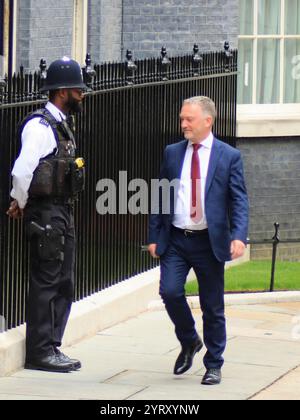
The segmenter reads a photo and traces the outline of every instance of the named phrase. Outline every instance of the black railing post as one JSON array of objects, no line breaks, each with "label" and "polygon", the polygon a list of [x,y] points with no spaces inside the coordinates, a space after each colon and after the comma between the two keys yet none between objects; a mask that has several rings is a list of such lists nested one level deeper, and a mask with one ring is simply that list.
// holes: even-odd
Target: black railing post
[{"label": "black railing post", "polygon": [[272,260],[271,277],[270,292],[274,292],[275,276],[276,263],[277,253],[277,248],[280,241],[279,236],[279,230],[280,226],[278,222],[274,224],[275,228],[275,234],[273,238],[272,237],[273,245]]},{"label": "black railing post", "polygon": [[86,55],[86,59],[85,62],[86,66],[82,69],[83,71],[83,76],[85,84],[87,85],[90,90],[92,90],[93,82],[94,79],[96,75],[96,71],[92,68],[92,63],[91,56],[89,53]]},{"label": "black railing post", "polygon": [[[40,62],[39,69],[40,69],[38,73],[39,82],[39,86],[41,89],[44,85],[47,77],[47,64],[45,59],[41,59]],[[45,95],[45,94],[41,96],[44,97]]]},{"label": "black railing post", "polygon": [[167,73],[169,68],[171,65],[172,64],[170,59],[168,57],[167,51],[166,47],[162,47],[161,54],[162,59],[161,57],[162,76],[162,80],[164,81],[168,81]]},{"label": "black railing post", "polygon": [[127,85],[134,85],[134,79],[135,73],[137,69],[137,66],[133,60],[133,54],[131,50],[127,50],[126,57],[127,60],[126,65],[126,81]]},{"label": "black railing post", "polygon": [[45,59],[42,59],[41,58],[39,67],[40,69],[39,73],[40,77],[41,81],[42,81],[46,80],[47,76],[47,64]]},{"label": "black railing post", "polygon": [[6,82],[4,78],[0,78],[0,105],[3,101],[3,97],[4,95],[3,93],[6,86]]},{"label": "black railing post", "polygon": [[193,62],[193,66],[194,76],[198,76],[200,73],[200,66],[203,61],[203,57],[199,54],[199,46],[196,44],[195,43],[193,50],[193,59],[192,57]]},{"label": "black railing post", "polygon": [[233,55],[231,51],[230,50],[230,45],[228,41],[226,41],[224,45],[225,65],[225,71],[230,71],[230,63],[233,58]]}]

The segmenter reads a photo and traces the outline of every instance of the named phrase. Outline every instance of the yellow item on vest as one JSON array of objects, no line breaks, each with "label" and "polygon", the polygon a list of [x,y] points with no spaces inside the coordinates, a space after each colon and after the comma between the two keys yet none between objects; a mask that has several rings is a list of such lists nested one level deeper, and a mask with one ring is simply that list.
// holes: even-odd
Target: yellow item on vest
[{"label": "yellow item on vest", "polygon": [[84,167],[85,166],[85,162],[83,158],[77,158],[75,161],[76,164],[79,169]]}]

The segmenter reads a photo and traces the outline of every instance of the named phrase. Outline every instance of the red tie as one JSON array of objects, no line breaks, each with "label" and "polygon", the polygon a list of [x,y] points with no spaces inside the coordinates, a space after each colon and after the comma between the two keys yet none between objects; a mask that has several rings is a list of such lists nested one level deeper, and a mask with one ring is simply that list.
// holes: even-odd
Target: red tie
[{"label": "red tie", "polygon": [[203,216],[202,204],[201,195],[201,176],[199,156],[198,152],[202,144],[193,144],[193,148],[194,150],[192,158],[191,173],[192,186],[191,209],[191,217],[194,222],[198,223],[202,220]]}]

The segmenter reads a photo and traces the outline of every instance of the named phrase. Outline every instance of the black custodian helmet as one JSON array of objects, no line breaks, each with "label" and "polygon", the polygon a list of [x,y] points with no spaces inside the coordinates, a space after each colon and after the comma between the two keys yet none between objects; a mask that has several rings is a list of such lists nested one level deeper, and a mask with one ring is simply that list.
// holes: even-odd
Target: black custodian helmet
[{"label": "black custodian helmet", "polygon": [[49,67],[47,73],[47,77],[43,85],[40,90],[41,92],[52,91],[52,90],[77,88],[82,89],[87,89],[87,86],[84,84],[82,70],[79,64],[75,61],[69,58],[65,57],[63,59],[57,60],[52,63]]}]

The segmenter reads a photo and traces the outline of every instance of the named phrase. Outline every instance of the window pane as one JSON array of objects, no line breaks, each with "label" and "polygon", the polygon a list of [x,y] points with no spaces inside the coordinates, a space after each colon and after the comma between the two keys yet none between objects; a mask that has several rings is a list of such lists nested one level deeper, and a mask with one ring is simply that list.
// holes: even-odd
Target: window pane
[{"label": "window pane", "polygon": [[253,22],[253,0],[240,0],[240,5],[239,3],[240,11],[240,34],[243,35],[253,35],[254,31]]},{"label": "window pane", "polygon": [[253,40],[239,40],[239,65],[238,88],[238,104],[250,104],[254,101],[252,100],[253,80]]},{"label": "window pane", "polygon": [[277,40],[271,40],[258,40],[257,74],[257,103],[264,104],[279,103],[280,96],[280,42]]},{"label": "window pane", "polygon": [[258,21],[258,34],[263,35],[275,35],[280,34],[281,10],[281,0],[258,0],[258,14],[259,12]]},{"label": "window pane", "polygon": [[285,95],[284,99],[285,103],[300,103],[300,39],[296,40],[286,40],[285,43]]},{"label": "window pane", "polygon": [[299,35],[300,33],[300,0],[289,0],[285,2],[285,33],[288,35]]}]

